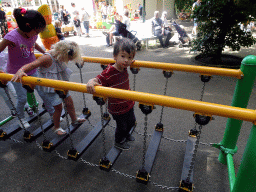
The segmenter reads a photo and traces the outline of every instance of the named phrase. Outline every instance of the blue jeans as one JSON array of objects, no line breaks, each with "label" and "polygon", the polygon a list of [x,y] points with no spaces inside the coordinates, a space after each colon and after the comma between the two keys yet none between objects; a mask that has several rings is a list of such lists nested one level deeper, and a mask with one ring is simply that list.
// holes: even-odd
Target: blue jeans
[{"label": "blue jeans", "polygon": [[89,34],[89,21],[84,21],[83,25],[84,23],[84,27],[85,29],[87,34]]},{"label": "blue jeans", "polygon": [[[0,94],[3,98],[6,104],[9,108],[11,110],[13,110],[14,109],[11,103],[11,102],[5,92],[4,88],[0,88]],[[14,88],[12,83],[10,82],[8,82],[7,85],[7,91],[9,92],[10,96],[12,95],[16,100],[17,96]]]},{"label": "blue jeans", "polygon": [[[24,111],[24,107],[27,101],[27,90],[24,88],[23,88],[21,83],[17,82],[13,82],[13,85],[16,91],[17,95],[17,100],[16,109],[18,114],[20,118],[24,118],[25,116]],[[35,87],[35,88],[42,99],[44,103],[47,110],[50,114],[52,116],[54,112],[54,110],[53,106],[52,106],[50,101],[47,96],[42,91],[38,90],[38,86]],[[30,76],[37,77],[37,72],[36,72]]]}]

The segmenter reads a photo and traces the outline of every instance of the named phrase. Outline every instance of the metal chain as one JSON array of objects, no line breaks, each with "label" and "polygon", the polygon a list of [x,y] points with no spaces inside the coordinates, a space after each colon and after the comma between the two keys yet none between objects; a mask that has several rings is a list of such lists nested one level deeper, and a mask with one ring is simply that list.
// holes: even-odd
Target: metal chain
[{"label": "metal chain", "polygon": [[[166,80],[164,92],[164,96],[165,96],[167,92],[168,78],[166,78]],[[162,106],[160,118],[160,124],[162,121],[162,119],[164,106]]]},{"label": "metal chain", "polygon": [[145,125],[144,130],[144,135],[143,148],[143,152],[142,163],[142,167],[146,166],[145,165],[145,161],[146,151],[146,144],[147,130],[147,119],[148,121],[147,115],[145,115],[145,119],[143,120],[145,120],[144,125]]},{"label": "metal chain", "polygon": [[19,116],[16,108],[14,104],[8,91],[7,85],[4,89],[5,92],[14,110],[19,120],[23,130],[26,130],[24,125],[22,121],[21,120],[20,116]]},{"label": "metal chain", "polygon": [[91,123],[89,119],[87,119],[87,123],[88,122],[90,126],[94,128],[95,126]]},{"label": "metal chain", "polygon": [[106,99],[105,102],[105,113],[108,113],[108,99]]},{"label": "metal chain", "polygon": [[[83,83],[82,71],[80,67],[78,67],[80,72],[80,77],[82,85]],[[86,107],[85,93],[84,92],[82,93],[83,95],[84,107]]]},{"label": "metal chain", "polygon": [[66,103],[64,99],[62,99],[64,104],[65,118],[66,116],[67,127],[69,132],[69,136],[70,140],[71,148],[74,149],[74,144],[73,143],[72,136],[71,132],[70,127],[68,116]]},{"label": "metal chain", "polygon": [[203,87],[202,88],[200,101],[202,101],[204,95],[205,87],[206,83],[204,81],[203,83]]},{"label": "metal chain", "polygon": [[[37,119],[38,121],[43,134],[44,140],[47,140],[47,138],[45,134],[45,132],[42,125],[41,118],[39,114],[39,110],[38,107],[39,106],[35,107],[35,111],[37,115]],[[33,101],[33,105],[37,106],[36,105],[36,102],[35,97],[32,97]]]},{"label": "metal chain", "polygon": [[43,147],[39,144],[41,143],[39,143],[36,141],[35,140],[36,144],[40,150],[43,150]]},{"label": "metal chain", "polygon": [[102,132],[103,146],[103,156],[106,157],[106,153],[105,140],[105,130],[104,129],[106,128],[104,128],[103,113],[103,109],[102,105],[100,105],[101,117],[102,128]]},{"label": "metal chain", "polygon": [[23,144],[24,144],[24,142],[17,140],[13,138],[10,138],[10,140],[16,143]]},{"label": "metal chain", "polygon": [[135,91],[136,79],[136,74],[134,74],[133,87],[133,91]]},{"label": "metal chain", "polygon": [[99,167],[99,165],[97,164],[91,163],[81,158],[80,157],[80,161],[90,166],[95,167]]},{"label": "metal chain", "polygon": [[190,164],[188,176],[187,175],[186,181],[189,182],[190,180],[191,174],[194,167],[195,158],[196,156],[197,150],[199,143],[200,137],[202,126],[201,124],[199,127],[199,130],[196,137],[197,137],[197,139],[195,143],[195,148],[193,152]]},{"label": "metal chain", "polygon": [[63,156],[56,150],[53,151],[61,158],[67,160],[68,158]]}]

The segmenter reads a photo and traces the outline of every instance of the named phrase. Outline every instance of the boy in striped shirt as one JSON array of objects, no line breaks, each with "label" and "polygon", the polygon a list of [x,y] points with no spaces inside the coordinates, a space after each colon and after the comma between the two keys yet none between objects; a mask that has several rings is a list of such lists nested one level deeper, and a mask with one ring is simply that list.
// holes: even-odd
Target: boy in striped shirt
[{"label": "boy in striped shirt", "polygon": [[[99,75],[94,78],[89,80],[87,84],[87,89],[88,93],[94,93],[95,91],[94,86],[100,85],[102,86],[123,89],[130,90],[129,80],[129,76],[127,70],[128,67],[134,62],[134,58],[136,51],[136,47],[132,40],[126,38],[122,38],[114,45],[114,49],[113,53],[114,59],[117,62],[114,64],[109,64],[107,68]],[[134,106],[134,101],[125,100],[121,99],[113,98],[108,98],[108,109],[111,114],[116,122],[115,141],[115,147],[124,150],[129,150],[130,146],[128,145],[127,141],[135,141],[134,137],[129,134],[130,130],[135,124],[136,119],[135,118],[133,106]]]}]

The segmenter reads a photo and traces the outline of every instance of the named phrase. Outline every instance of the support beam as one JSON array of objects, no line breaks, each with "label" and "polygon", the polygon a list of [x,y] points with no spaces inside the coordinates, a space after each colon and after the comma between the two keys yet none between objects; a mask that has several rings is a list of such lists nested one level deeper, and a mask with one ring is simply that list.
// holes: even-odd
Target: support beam
[{"label": "support beam", "polygon": [[148,147],[145,157],[145,166],[137,172],[136,179],[136,181],[145,184],[147,184],[149,180],[149,176],[152,170],[155,158],[157,154],[158,148],[160,144],[163,133],[163,131],[157,131],[155,130],[152,138]]},{"label": "support beam", "polygon": [[[83,123],[75,125],[70,124],[70,127],[69,125],[70,133],[68,129],[66,130],[67,132],[68,133],[62,136],[59,136],[55,138],[51,141],[47,141],[45,142],[44,140],[43,145],[43,147],[42,145],[44,151],[50,152],[52,151],[68,138],[71,134],[75,132]],[[86,117],[88,116],[83,114],[78,117],[80,118],[88,118]]]},{"label": "support beam", "polygon": [[[109,162],[108,165],[105,166],[101,165],[100,166],[101,169],[106,171],[110,171],[111,167],[112,167],[119,156],[121,154],[122,150],[117,148],[113,146],[107,155],[106,158]],[[136,126],[137,125],[133,126],[130,132],[128,133],[131,134],[132,134]]]},{"label": "support beam", "polygon": [[[75,150],[69,150],[68,153],[68,159],[70,159],[76,161],[77,161],[88,148],[94,141],[99,135],[101,133],[102,129],[102,123],[101,121],[96,124],[96,125],[90,133],[75,147]],[[104,127],[109,123],[110,119],[104,119],[103,121],[103,125]]]},{"label": "support beam", "polygon": [[[40,127],[36,129],[36,130],[31,133],[29,132],[25,132],[24,136],[24,140],[28,142],[32,142],[33,141],[39,137],[43,134],[43,130],[45,132],[49,130],[50,128],[54,126],[54,124],[51,118],[50,120],[49,120],[45,123],[42,125],[42,128]],[[65,117],[65,112],[63,109],[61,115],[62,118]]]},{"label": "support beam", "polygon": [[179,188],[181,192],[193,191],[193,181],[194,169],[194,165],[193,167],[190,174],[191,174],[189,181],[187,181],[187,179],[189,172],[191,164],[191,161],[193,157],[194,149],[195,151],[195,146],[197,138],[192,136],[189,136],[187,140],[187,142],[185,154],[183,165],[183,167],[182,171],[180,184]]}]

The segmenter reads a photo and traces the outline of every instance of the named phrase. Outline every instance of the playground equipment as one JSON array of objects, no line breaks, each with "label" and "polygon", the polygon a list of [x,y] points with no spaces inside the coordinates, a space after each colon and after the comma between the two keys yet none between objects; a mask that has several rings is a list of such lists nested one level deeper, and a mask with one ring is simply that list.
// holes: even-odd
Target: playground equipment
[{"label": "playground equipment", "polygon": [[[208,76],[213,75],[223,75],[237,78],[238,80],[232,104],[232,106],[223,105],[191,100],[153,94],[102,87],[101,86],[95,87],[95,95],[102,97],[109,97],[132,100],[140,102],[140,107],[145,115],[149,114],[153,109],[152,104],[176,108],[195,112],[196,113],[195,117],[199,125],[203,125],[208,124],[203,121],[209,121],[213,115],[228,117],[227,128],[223,139],[221,143],[213,145],[221,150],[219,158],[221,163],[227,163],[230,180],[230,192],[247,191],[254,191],[255,171],[253,167],[256,163],[255,154],[255,150],[256,146],[254,141],[256,136],[255,125],[253,125],[252,129],[241,163],[239,170],[235,178],[235,174],[232,157],[236,150],[236,144],[241,126],[243,120],[251,122],[255,124],[256,116],[255,110],[246,109],[253,85],[256,74],[255,68],[256,60],[255,56],[247,56],[243,61],[240,70],[225,69],[191,66],[172,64],[167,65],[163,63],[136,61],[132,67],[135,68],[146,66],[150,68],[159,68],[171,71],[186,71],[203,74]],[[68,90],[82,92],[86,92],[86,85],[84,84],[39,78],[31,77],[23,77],[23,82],[28,84],[53,87],[57,89]],[[192,148],[192,154],[187,155],[188,158],[184,158],[184,163],[188,163],[190,165],[194,161],[190,158],[194,156],[198,139],[197,135],[192,130],[187,145],[188,152]],[[185,182],[181,181],[180,190],[187,191],[192,191],[193,189],[192,177],[194,167],[193,167],[183,171]],[[146,162],[152,162],[145,153],[145,159],[141,171],[142,175],[147,175],[145,180],[139,178],[145,178],[139,175],[137,178],[147,184],[148,174],[144,174],[144,170],[150,173],[150,170],[146,170]],[[96,59],[98,63],[104,64],[113,62],[109,59],[91,58],[86,58],[82,58],[87,61],[95,62]],[[11,79],[13,75],[5,74],[0,74],[0,79],[7,81]],[[207,77],[203,77],[203,82],[206,82],[211,78]],[[191,139],[190,137],[194,137],[196,135],[196,139]],[[160,138],[158,135],[154,138]],[[186,174],[187,171],[190,175],[190,176]],[[201,118],[199,115],[205,116]],[[109,165],[113,166],[113,162]],[[190,159],[189,162],[185,159]],[[145,116],[145,122],[147,120]]]},{"label": "playground equipment", "polygon": [[55,28],[52,23],[52,14],[50,8],[46,3],[38,8],[38,12],[40,12],[43,16],[45,18],[46,24],[46,29],[42,32],[39,35],[43,44],[46,49],[46,50],[50,50],[51,46],[59,41]]}]

